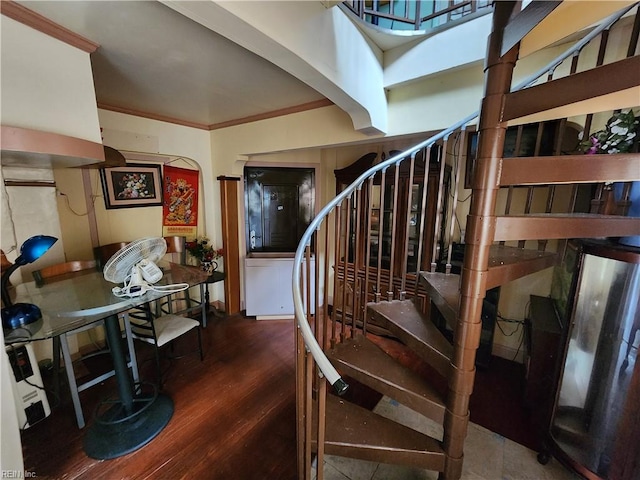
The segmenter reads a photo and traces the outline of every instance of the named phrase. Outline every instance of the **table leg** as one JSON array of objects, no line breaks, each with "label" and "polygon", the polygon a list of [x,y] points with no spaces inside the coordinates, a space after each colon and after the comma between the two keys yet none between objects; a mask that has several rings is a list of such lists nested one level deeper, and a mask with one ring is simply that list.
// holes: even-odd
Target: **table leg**
[{"label": "table leg", "polygon": [[56,398],[60,398],[60,360],[60,356],[61,350],[59,337],[55,336],[53,339],[53,373],[54,395]]},{"label": "table leg", "polygon": [[207,325],[207,316],[209,308],[209,297],[208,288],[206,284],[200,284],[200,292],[201,298],[204,298],[204,302],[201,306],[201,323],[204,329]]},{"label": "table leg", "polygon": [[206,311],[208,312],[209,311],[210,303],[209,290],[208,283],[205,283],[204,286],[205,292],[204,296],[205,300]]},{"label": "table leg", "polygon": [[168,423],[173,413],[173,402],[168,396],[155,392],[147,396],[133,386],[128,371],[126,358],[122,349],[120,327],[117,315],[111,315],[105,319],[105,327],[113,361],[118,390],[118,399],[103,401],[101,405],[111,405],[103,412],[98,412],[84,439],[84,450],[89,457],[97,459],[111,459],[127,454],[140,448],[148,443],[160,433]]}]

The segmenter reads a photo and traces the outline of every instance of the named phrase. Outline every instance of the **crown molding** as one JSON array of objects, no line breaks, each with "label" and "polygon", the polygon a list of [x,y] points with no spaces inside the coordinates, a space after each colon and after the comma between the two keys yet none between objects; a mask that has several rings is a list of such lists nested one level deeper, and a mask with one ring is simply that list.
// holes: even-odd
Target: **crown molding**
[{"label": "crown molding", "polygon": [[70,45],[88,53],[94,53],[100,45],[66,28],[27,8],[11,0],[2,0],[0,3],[0,13],[5,16]]}]

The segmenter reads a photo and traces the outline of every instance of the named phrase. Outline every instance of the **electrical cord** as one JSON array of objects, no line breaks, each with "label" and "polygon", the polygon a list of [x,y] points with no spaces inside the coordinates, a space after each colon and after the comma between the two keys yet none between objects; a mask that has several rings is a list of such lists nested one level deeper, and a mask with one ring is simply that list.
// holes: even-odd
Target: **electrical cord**
[{"label": "electrical cord", "polygon": [[512,360],[516,360],[524,343],[524,327],[521,332],[520,341],[518,347],[514,356]]},{"label": "electrical cord", "polygon": [[148,291],[153,291],[163,293],[175,293],[189,289],[189,283],[180,283],[168,285],[157,286],[151,285],[145,282],[134,284],[135,285],[126,284],[122,287],[114,287],[111,292],[117,297],[121,298],[126,297],[132,298],[142,296]]},{"label": "electrical cord", "polygon": [[[512,360],[514,361],[517,359],[524,344],[525,334],[525,320],[521,320],[517,319],[509,318],[502,316],[498,310],[496,317],[496,324],[498,328],[501,332],[503,336],[507,337],[511,337],[520,331],[517,350]],[[501,322],[509,324],[515,324],[515,328],[511,332],[507,333],[501,325]],[[529,301],[525,306],[525,317],[529,317],[530,303]]]},{"label": "electrical cord", "polygon": [[[123,287],[113,287],[112,292],[117,298],[127,297],[132,298],[142,296],[149,290],[164,293],[175,293],[189,289],[189,283],[179,283],[167,285],[156,286],[143,280],[137,275],[130,274],[125,277]],[[156,281],[159,280],[156,276]]]},{"label": "electrical cord", "polygon": [[[54,408],[60,405],[60,397],[55,391],[46,389],[44,386],[44,381],[42,381],[43,385],[41,386],[31,382],[28,379],[22,365],[18,360],[18,355],[16,351],[17,349],[14,343],[8,345],[13,353],[15,359],[15,363],[19,371],[23,381],[28,385],[43,391],[45,394],[50,395],[55,399],[55,404],[51,404],[50,407]],[[29,423],[28,419],[23,426],[23,431]],[[39,368],[37,364],[32,366],[32,370],[35,366],[35,368]],[[25,349],[25,351],[30,362],[31,360],[29,356]],[[18,327],[21,329],[23,327]]]},{"label": "electrical cord", "polygon": [[61,191],[57,190],[58,194],[64,198],[65,200],[66,205],[69,210],[73,214],[76,216],[83,217],[89,215],[89,213],[95,209],[95,199],[93,195],[92,197],[92,208],[88,209],[86,213],[82,213],[75,211],[72,207],[70,203],[69,196]]},{"label": "electrical cord", "polygon": [[[510,337],[512,336],[519,330],[522,325],[524,325],[524,322],[510,321],[506,321],[499,318],[497,318],[497,320],[496,324],[504,337]],[[500,322],[511,323],[515,323],[517,324],[513,330],[509,333],[506,332],[500,324]]]}]

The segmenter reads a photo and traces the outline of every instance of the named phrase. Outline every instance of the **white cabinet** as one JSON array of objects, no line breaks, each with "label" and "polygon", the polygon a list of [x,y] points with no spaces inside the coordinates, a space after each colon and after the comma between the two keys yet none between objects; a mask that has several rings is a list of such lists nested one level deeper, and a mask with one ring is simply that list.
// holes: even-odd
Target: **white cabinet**
[{"label": "white cabinet", "polygon": [[[294,314],[292,286],[293,256],[277,256],[265,254],[254,254],[245,258],[245,301],[246,315],[261,318],[291,318]],[[315,281],[315,259],[311,257],[311,290],[313,299]],[[306,268],[303,264],[302,271],[306,276]],[[312,301],[312,313],[314,305]]]}]

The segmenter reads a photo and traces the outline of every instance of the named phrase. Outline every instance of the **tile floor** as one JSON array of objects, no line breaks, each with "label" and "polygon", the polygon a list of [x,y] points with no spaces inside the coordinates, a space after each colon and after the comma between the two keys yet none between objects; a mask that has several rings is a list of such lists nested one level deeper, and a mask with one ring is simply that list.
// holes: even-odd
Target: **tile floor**
[{"label": "tile floor", "polygon": [[[537,453],[500,435],[490,431],[476,424],[470,423],[465,444],[465,458],[461,480],[576,480],[580,477],[569,472],[556,460],[552,458],[547,465],[538,464]],[[324,480],[437,480],[438,473],[410,467],[390,465],[331,456],[325,456]],[[395,420],[407,426],[436,438],[442,438],[442,427],[430,420],[387,397],[383,397],[374,410],[376,413]],[[314,471],[312,478],[316,478]]]}]

